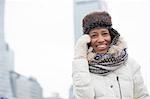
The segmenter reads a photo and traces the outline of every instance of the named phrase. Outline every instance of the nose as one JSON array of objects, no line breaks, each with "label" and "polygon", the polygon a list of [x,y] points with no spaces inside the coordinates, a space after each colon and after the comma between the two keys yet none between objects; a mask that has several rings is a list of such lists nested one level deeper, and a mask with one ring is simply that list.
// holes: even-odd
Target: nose
[{"label": "nose", "polygon": [[97,43],[98,41],[100,43],[105,41],[104,37],[100,34],[99,34],[97,39]]}]

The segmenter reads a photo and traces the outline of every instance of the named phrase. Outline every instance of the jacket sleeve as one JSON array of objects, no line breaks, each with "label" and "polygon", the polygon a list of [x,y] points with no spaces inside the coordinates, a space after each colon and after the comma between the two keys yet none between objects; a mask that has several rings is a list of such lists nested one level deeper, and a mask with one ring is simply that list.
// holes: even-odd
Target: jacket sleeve
[{"label": "jacket sleeve", "polygon": [[91,84],[91,79],[89,71],[88,62],[86,59],[75,59],[72,64],[72,69],[73,85],[73,93],[74,99],[94,99],[94,89]]},{"label": "jacket sleeve", "polygon": [[134,99],[150,99],[150,97],[146,88],[144,84],[143,78],[140,71],[140,67],[135,61],[134,65],[137,65],[133,67],[136,68],[133,75],[134,91]]}]

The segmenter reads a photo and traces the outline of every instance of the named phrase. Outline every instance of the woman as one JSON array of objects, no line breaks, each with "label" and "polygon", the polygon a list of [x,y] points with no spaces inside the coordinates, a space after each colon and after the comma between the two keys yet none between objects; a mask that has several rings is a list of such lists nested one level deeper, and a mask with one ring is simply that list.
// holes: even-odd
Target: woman
[{"label": "woman", "polygon": [[127,48],[119,33],[114,29],[112,27],[111,16],[106,12],[93,12],[84,17],[83,22],[83,29],[84,35],[80,37],[76,44],[75,48],[75,52],[73,64],[73,82],[74,98],[77,99],[150,99],[147,91],[144,85],[140,71],[140,67],[134,60],[129,57],[128,56],[127,52]]}]

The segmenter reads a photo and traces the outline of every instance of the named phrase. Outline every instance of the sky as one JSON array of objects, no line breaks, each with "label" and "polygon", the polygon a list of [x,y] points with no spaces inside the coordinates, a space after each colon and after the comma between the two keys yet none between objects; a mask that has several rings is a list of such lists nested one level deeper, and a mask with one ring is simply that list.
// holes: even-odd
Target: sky
[{"label": "sky", "polygon": [[15,56],[15,71],[27,77],[31,76],[37,79],[37,80],[42,86],[44,92],[44,96],[50,96],[54,92],[58,92],[61,96],[66,98],[69,92],[69,88],[72,83],[71,73],[72,69],[71,67],[72,62],[74,41],[73,32],[73,1],[69,0],[13,0],[6,0],[5,15],[5,38],[8,43],[10,47],[14,52]]},{"label": "sky", "polygon": [[[74,36],[73,25],[74,27],[73,20],[73,0],[6,0],[5,15],[5,38],[8,43],[10,47],[15,53],[15,71],[23,75],[28,77],[30,76],[35,77],[42,87],[44,92],[44,96],[50,96],[52,92],[57,92],[66,99],[68,96],[69,88],[72,83],[72,78],[71,74],[72,70],[72,65],[71,67],[73,56]],[[150,91],[150,75],[149,71],[150,67],[148,67],[150,64],[150,54],[149,49],[150,51],[150,46],[148,45],[150,34],[149,35],[150,30],[148,26],[150,25],[150,13],[148,13],[149,5],[149,0],[106,0],[108,6],[108,10],[112,17],[113,23],[113,27],[118,30],[127,42],[129,50],[130,55],[136,59],[142,67],[142,71],[144,78],[146,84]]]}]

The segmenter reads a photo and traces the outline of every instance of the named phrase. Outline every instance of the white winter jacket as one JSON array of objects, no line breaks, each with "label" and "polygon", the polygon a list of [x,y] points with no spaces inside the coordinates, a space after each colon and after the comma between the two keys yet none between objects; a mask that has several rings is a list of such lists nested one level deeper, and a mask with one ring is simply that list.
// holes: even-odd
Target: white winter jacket
[{"label": "white winter jacket", "polygon": [[90,73],[89,70],[88,61],[85,59],[75,59],[73,62],[73,69],[72,73],[73,79],[73,87],[74,93],[73,91],[74,97],[74,99],[150,99],[150,98],[146,89],[144,85],[142,77],[140,71],[140,67],[135,61],[130,58],[129,57],[127,61],[122,67],[106,76],[102,76],[97,74]]}]

